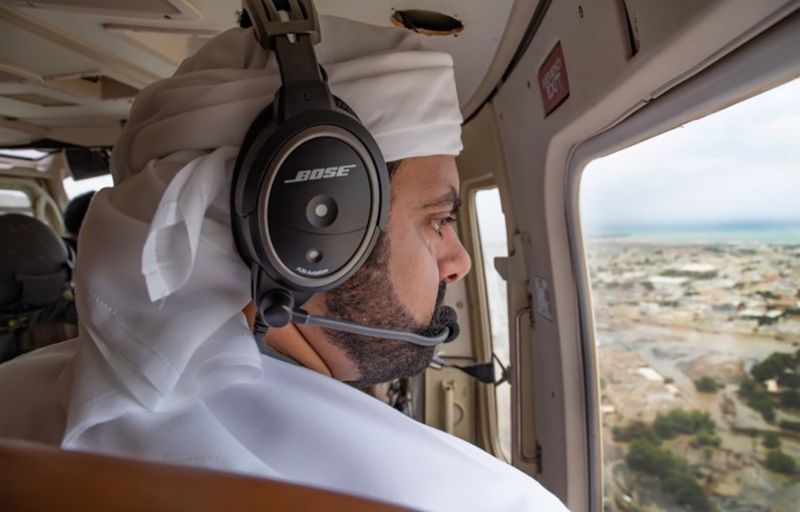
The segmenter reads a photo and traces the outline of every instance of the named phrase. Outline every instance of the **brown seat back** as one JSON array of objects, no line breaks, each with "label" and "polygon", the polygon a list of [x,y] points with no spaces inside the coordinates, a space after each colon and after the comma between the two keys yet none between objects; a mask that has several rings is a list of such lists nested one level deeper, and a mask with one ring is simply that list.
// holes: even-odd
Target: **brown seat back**
[{"label": "brown seat back", "polygon": [[22,511],[30,512],[53,511],[109,512],[180,511],[199,512],[217,510],[226,512],[251,511],[294,511],[409,512],[406,509],[341,494],[275,481],[189,467],[145,462],[64,450],[38,444],[12,440],[0,440],[0,508],[3,512]]}]

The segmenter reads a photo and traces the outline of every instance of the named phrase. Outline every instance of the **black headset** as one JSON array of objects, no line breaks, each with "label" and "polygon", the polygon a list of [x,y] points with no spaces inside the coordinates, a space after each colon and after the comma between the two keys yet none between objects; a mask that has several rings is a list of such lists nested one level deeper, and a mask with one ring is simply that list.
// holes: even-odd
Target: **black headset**
[{"label": "black headset", "polygon": [[[337,287],[349,278],[364,264],[387,225],[390,199],[390,181],[386,164],[377,143],[352,110],[340,99],[330,94],[324,69],[318,64],[313,48],[320,40],[319,22],[312,0],[244,0],[245,12],[252,23],[256,38],[262,47],[275,52],[282,81],[272,104],[262,111],[248,129],[236,161],[231,188],[231,216],[234,241],[240,256],[250,269],[252,298],[257,310],[254,337],[262,352],[266,351],[265,336],[268,328],[280,328],[290,323],[304,324],[380,338],[404,341],[424,346],[433,346],[455,339],[459,332],[455,311],[445,306],[440,314],[445,327],[437,334],[432,336],[367,326],[348,321],[310,314],[300,308],[314,295]],[[280,11],[287,13],[288,19],[281,19]]]},{"label": "black headset", "polygon": [[[281,327],[292,321],[292,313],[315,294],[337,287],[355,273],[369,256],[378,237],[386,229],[390,197],[387,167],[377,143],[350,108],[330,92],[325,73],[317,61],[313,47],[320,39],[319,21],[312,0],[245,0],[244,4],[260,46],[275,52],[282,82],[273,102],[260,113],[247,131],[236,161],[231,190],[231,216],[234,239],[239,254],[251,270],[253,299],[258,311],[257,318],[270,327]],[[289,20],[282,20],[278,11],[287,11]]]}]

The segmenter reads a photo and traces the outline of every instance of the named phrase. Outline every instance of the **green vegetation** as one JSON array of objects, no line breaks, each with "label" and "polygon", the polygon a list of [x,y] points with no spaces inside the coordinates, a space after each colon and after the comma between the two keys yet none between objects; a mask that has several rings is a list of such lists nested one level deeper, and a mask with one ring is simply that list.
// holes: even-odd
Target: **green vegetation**
[{"label": "green vegetation", "polygon": [[780,376],[785,373],[787,369],[794,369],[796,365],[796,361],[792,354],[786,353],[774,352],[763,361],[754,365],[751,369],[751,374],[755,380],[762,383],[771,379],[776,379]]},{"label": "green vegetation", "polygon": [[787,420],[782,420],[779,425],[781,429],[800,433],[800,422],[791,421]]},{"label": "green vegetation", "polygon": [[792,390],[785,390],[780,392],[780,404],[784,407],[792,409],[796,409],[800,410],[800,393],[796,390],[790,389]]},{"label": "green vegetation", "polygon": [[664,439],[671,439],[682,434],[695,434],[702,430],[712,434],[715,430],[716,425],[709,413],[698,410],[686,411],[682,409],[674,409],[665,415],[659,414],[653,423],[653,427],[658,436]]},{"label": "green vegetation", "polygon": [[[775,405],[777,404],[783,407],[800,410],[800,376],[797,372],[800,361],[800,349],[794,354],[790,353],[774,352],[763,361],[754,365],[750,372],[753,379],[746,378],[741,382],[739,391],[741,396],[746,399],[747,405],[760,413],[765,420],[771,423],[775,421]],[[763,384],[770,379],[775,379],[780,387],[786,388],[776,396],[772,396],[765,388]],[[791,429],[791,427],[781,427]]]},{"label": "green vegetation", "polygon": [[651,282],[649,281],[645,281],[641,283],[644,288],[649,291],[653,291],[655,289],[655,285]]},{"label": "green vegetation", "polygon": [[627,464],[631,469],[659,477],[665,490],[671,494],[679,505],[688,506],[697,511],[706,511],[711,509],[703,490],[691,475],[687,460],[668,449],[663,449],[644,439],[637,439],[631,443],[630,449],[625,458]]},{"label": "green vegetation", "polygon": [[718,388],[718,384],[712,377],[708,376],[704,376],[699,379],[694,381],[695,386],[697,391],[703,393],[715,393]]},{"label": "green vegetation", "polygon": [[757,390],[757,385],[756,381],[750,378],[745,378],[740,384],[739,391],[742,396],[747,397]]},{"label": "green vegetation", "polygon": [[719,448],[721,446],[722,440],[720,437],[713,433],[705,430],[698,431],[694,440],[690,443],[693,448],[698,448],[702,446]]},{"label": "green vegetation", "polygon": [[611,289],[621,288],[625,290],[631,290],[636,284],[632,282],[626,282],[612,281],[606,284],[606,288]]},{"label": "green vegetation", "polygon": [[639,440],[646,441],[655,446],[660,446],[662,439],[671,439],[681,435],[696,435],[690,444],[693,448],[708,447],[720,447],[722,442],[721,438],[715,434],[715,423],[707,412],[696,410],[688,411],[681,409],[675,409],[664,415],[658,414],[652,426],[640,421],[633,422],[627,426],[615,426],[612,430],[613,439],[618,442],[634,442]]},{"label": "green vegetation", "polygon": [[796,389],[800,389],[800,374],[794,373],[784,373],[778,376],[777,381],[780,387],[785,388]]},{"label": "green vegetation", "polygon": [[767,448],[773,449],[780,448],[781,444],[780,438],[778,434],[774,432],[765,433],[761,444]]},{"label": "green vegetation", "polygon": [[652,427],[643,422],[638,421],[632,423],[626,427],[614,426],[612,430],[613,439],[618,442],[631,442],[637,440],[645,440],[657,445],[661,443],[661,440]]},{"label": "green vegetation", "polygon": [[774,407],[768,392],[763,390],[759,390],[754,392],[747,397],[747,405],[761,414],[765,421],[772,423],[775,419],[775,412]]},{"label": "green vegetation", "polygon": [[676,269],[669,269],[660,273],[661,276],[668,277],[683,277],[702,280],[707,279],[712,279],[717,277],[718,273],[716,270],[706,271],[705,272],[687,271]]},{"label": "green vegetation", "polygon": [[675,382],[674,378],[670,377],[666,377],[664,380],[664,383],[667,384],[672,384]]},{"label": "green vegetation", "polygon": [[779,473],[792,474],[796,471],[796,461],[790,456],[779,450],[772,450],[767,454],[766,465],[769,469]]}]

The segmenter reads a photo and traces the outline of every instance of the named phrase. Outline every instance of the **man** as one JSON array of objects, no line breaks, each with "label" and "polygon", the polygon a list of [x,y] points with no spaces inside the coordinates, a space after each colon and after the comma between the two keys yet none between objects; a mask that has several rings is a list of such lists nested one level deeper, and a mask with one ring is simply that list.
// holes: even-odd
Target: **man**
[{"label": "man", "polygon": [[89,205],[96,192],[94,191],[89,191],[74,197],[69,203],[64,212],[64,222],[66,234],[63,238],[72,250],[74,254],[77,254],[77,243],[82,224],[88,210]]},{"label": "man", "polygon": [[77,332],[77,316],[75,302],[70,283],[71,271],[67,248],[55,232],[46,224],[32,217],[13,213],[0,216],[0,364],[36,349],[72,338]]},{"label": "man", "polygon": [[[270,356],[259,354],[244,315],[250,300],[250,273],[234,249],[229,218],[231,172],[248,124],[271,100],[279,84],[274,58],[257,44],[251,29],[233,29],[218,36],[180,67],[176,75],[142,91],[113,153],[115,187],[97,193],[84,223],[79,264],[93,271],[79,274],[77,296],[82,325],[79,339],[25,357],[0,369],[0,435],[37,440],[66,448],[254,474],[368,497],[427,511],[478,511],[565,510],[559,501],[529,477],[469,444],[418,423],[347,384],[364,385],[421,372],[431,359],[433,349],[299,325],[269,331]],[[393,172],[389,226],[364,266],[341,287],[311,298],[308,311],[379,327],[424,332],[436,324],[445,284],[461,279],[470,269],[470,261],[449,223],[460,202],[454,157],[460,150],[460,117],[450,55],[421,50],[415,36],[400,29],[385,29],[334,18],[320,18],[323,41],[315,50],[327,73],[332,92],[349,104],[374,136]],[[7,391],[24,384],[29,391],[23,398]]]}]

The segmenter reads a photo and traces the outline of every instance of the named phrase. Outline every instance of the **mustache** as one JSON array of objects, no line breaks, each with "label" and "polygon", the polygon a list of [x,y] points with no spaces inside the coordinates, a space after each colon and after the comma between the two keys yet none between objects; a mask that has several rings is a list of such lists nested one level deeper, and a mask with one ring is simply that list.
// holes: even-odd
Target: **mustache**
[{"label": "mustache", "polygon": [[458,328],[457,323],[457,317],[455,312],[452,308],[443,305],[446,294],[446,288],[447,286],[445,281],[440,281],[435,305],[431,319],[427,325],[421,326],[415,333],[427,336],[434,336],[441,332],[446,327],[453,327]]}]

